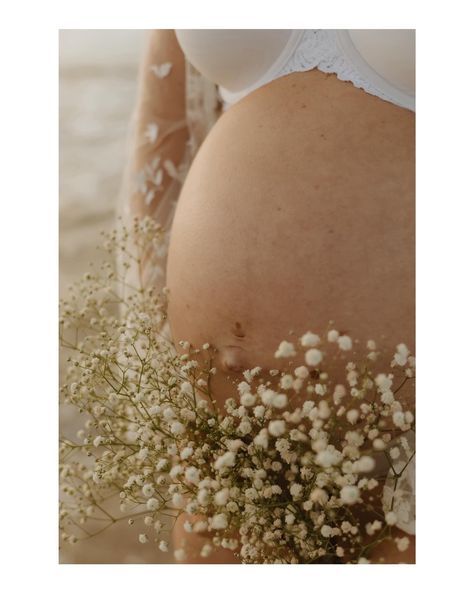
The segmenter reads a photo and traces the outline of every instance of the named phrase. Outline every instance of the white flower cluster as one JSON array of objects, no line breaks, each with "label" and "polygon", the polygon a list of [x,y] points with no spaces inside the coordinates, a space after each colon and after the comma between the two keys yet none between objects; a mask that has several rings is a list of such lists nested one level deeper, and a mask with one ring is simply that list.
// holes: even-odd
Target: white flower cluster
[{"label": "white flower cluster", "polygon": [[[186,533],[213,533],[213,538],[202,546],[201,557],[208,557],[218,547],[231,549],[243,563],[299,563],[338,562],[359,563],[369,560],[361,553],[407,519],[406,498],[389,505],[380,497],[380,508],[367,523],[359,519],[369,502],[372,507],[378,483],[375,458],[381,454],[390,458],[393,482],[401,478],[413,455],[405,436],[414,432],[414,413],[400,402],[397,395],[413,383],[415,362],[406,345],[399,343],[388,373],[373,372],[371,364],[380,354],[371,340],[360,363],[345,362],[346,374],[332,380],[326,368],[328,360],[345,359],[353,349],[353,339],[331,327],[323,335],[308,331],[297,342],[281,341],[274,356],[289,364],[281,371],[265,373],[260,366],[245,371],[235,393],[219,409],[210,389],[216,366],[199,364],[192,355],[200,351],[211,359],[212,347],[202,343],[199,351],[190,342],[180,344],[186,352],[181,357],[160,332],[166,313],[166,295],[143,290],[124,304],[127,312],[122,320],[110,311],[117,297],[110,285],[121,278],[106,267],[106,280],[91,272],[84,280],[72,302],[62,303],[61,340],[73,351],[66,384],[62,389],[63,401],[76,406],[89,416],[76,442],[62,439],[60,522],[63,542],[75,542],[81,537],[76,525],[84,529],[128,518],[130,526],[142,522],[148,530],[137,535],[139,543],[154,544],[164,553],[168,552],[166,517],[169,513],[194,515],[197,519],[185,522]],[[112,517],[104,502],[114,493],[118,496],[120,514]],[[149,223],[135,227],[135,234],[148,236],[159,229]],[[187,561],[188,555],[185,547],[173,550],[176,561]],[[107,241],[120,247],[120,240],[115,233]],[[406,541],[400,538],[393,545],[405,549]]]}]

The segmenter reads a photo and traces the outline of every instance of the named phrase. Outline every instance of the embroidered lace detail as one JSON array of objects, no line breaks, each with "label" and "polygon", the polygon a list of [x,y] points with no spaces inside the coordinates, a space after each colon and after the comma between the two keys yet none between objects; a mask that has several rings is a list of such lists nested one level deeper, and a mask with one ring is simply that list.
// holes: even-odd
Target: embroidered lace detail
[{"label": "embroidered lace detail", "polygon": [[[357,67],[345,53],[338,42],[338,30],[324,29],[317,30],[305,30],[296,48],[283,67],[271,76],[271,81],[283,76],[295,72],[307,71],[316,68],[323,72],[336,74],[337,78],[342,81],[349,81],[356,87],[361,89],[370,94],[397,105],[401,104],[381,90],[362,75]],[[232,103],[221,98],[225,112]]]},{"label": "embroidered lace detail", "polygon": [[342,81],[349,81],[366,92],[393,103],[393,100],[363,77],[348,57],[343,54],[337,42],[337,30],[320,29],[318,30],[306,30],[297,48],[283,68],[275,74],[274,79],[287,74],[298,71],[305,71],[316,68],[324,72],[336,74],[338,79]]},{"label": "embroidered lace detail", "polygon": [[387,512],[393,509],[397,517],[396,526],[408,534],[415,535],[416,527],[416,510],[415,477],[416,469],[414,451],[414,433],[410,431],[405,437],[401,436],[393,444],[402,443],[399,447],[401,453],[399,459],[393,463],[393,469],[402,476],[396,479],[393,471],[390,468],[383,490],[383,508]]}]

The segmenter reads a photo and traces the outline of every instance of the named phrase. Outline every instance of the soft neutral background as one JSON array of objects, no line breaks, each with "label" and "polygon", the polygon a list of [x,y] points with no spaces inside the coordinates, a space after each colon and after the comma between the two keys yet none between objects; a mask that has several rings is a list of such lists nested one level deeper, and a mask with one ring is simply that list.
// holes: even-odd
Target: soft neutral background
[{"label": "soft neutral background", "polygon": [[[118,207],[118,198],[126,155],[126,142],[130,119],[135,97],[138,66],[145,35],[144,30],[61,30],[59,40],[59,80],[60,92],[59,129],[60,133],[59,160],[59,256],[60,296],[64,296],[68,285],[87,271],[89,262],[98,259],[96,247],[100,241],[99,231],[111,229]],[[64,549],[60,554],[60,563],[173,563],[172,554],[159,551],[157,545],[138,543],[138,532],[143,531],[139,524],[131,528],[124,522],[112,527],[97,537]],[[62,409],[60,418],[61,432],[73,437],[81,424],[72,412]],[[60,380],[63,374],[65,356],[61,355]]]}]

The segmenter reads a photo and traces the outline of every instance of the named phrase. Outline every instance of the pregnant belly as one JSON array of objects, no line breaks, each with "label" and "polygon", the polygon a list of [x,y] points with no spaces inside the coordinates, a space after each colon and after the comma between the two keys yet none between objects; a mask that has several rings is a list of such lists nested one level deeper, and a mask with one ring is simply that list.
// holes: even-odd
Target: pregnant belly
[{"label": "pregnant belly", "polygon": [[247,367],[279,368],[273,354],[281,340],[290,338],[292,330],[297,337],[309,330],[322,334],[333,320],[337,328],[360,340],[361,350],[370,337],[389,350],[402,341],[414,352],[414,114],[320,72],[312,71],[282,77],[254,92],[223,114],[207,137],[196,156],[183,187],[173,222],[167,268],[170,327],[175,343],[185,339],[197,347],[207,341],[217,349],[215,386],[218,398],[231,396],[226,382]]}]

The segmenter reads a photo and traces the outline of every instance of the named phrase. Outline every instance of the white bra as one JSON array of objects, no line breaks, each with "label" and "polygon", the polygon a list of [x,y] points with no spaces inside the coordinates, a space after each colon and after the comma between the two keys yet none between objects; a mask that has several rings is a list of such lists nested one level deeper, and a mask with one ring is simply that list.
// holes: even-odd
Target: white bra
[{"label": "white bra", "polygon": [[328,29],[310,30],[240,29],[176,29],[176,34],[179,44],[190,63],[205,76],[216,84],[225,110],[252,91],[273,80],[290,73],[310,70],[316,68],[327,73],[335,73],[340,80],[349,81],[366,92],[404,108],[415,111],[415,31],[411,29],[388,29],[342,30]]}]

